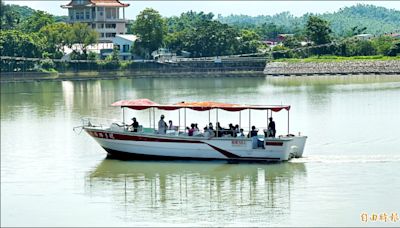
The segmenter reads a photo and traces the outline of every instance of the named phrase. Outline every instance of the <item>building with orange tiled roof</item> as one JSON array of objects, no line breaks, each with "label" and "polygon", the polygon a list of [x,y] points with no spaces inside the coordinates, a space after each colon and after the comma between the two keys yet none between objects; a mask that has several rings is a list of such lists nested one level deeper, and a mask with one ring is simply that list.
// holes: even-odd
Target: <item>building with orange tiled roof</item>
[{"label": "building with orange tiled roof", "polygon": [[125,8],[129,6],[129,4],[122,3],[118,0],[72,0],[68,4],[60,6],[63,8],[68,9],[68,14],[69,22],[73,23],[77,22],[86,23],[94,29],[99,33],[99,42],[111,42],[117,34],[126,34],[127,30],[126,26],[127,22],[125,18]]}]

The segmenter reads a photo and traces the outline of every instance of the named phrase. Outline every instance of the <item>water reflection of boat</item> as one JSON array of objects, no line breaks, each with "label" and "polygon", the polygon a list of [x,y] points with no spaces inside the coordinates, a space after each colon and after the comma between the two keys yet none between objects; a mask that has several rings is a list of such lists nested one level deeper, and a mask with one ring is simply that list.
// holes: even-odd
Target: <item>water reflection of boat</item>
[{"label": "water reflection of boat", "polygon": [[306,174],[306,169],[304,163],[287,163],[261,164],[257,163],[251,164],[233,164],[218,162],[180,162],[124,161],[109,159],[104,159],[95,169],[88,173],[86,180],[86,189],[88,194],[96,196],[111,195],[114,201],[129,207],[134,211],[138,208],[168,207],[172,205],[176,207],[192,207],[206,204],[210,207],[234,207],[240,205],[245,205],[253,207],[262,207],[262,211],[267,208],[284,209],[290,208],[291,187],[298,178],[303,178]]},{"label": "water reflection of boat", "polygon": [[304,163],[274,163],[266,165],[254,163],[238,165],[239,164],[231,164],[224,162],[218,162],[218,161],[209,163],[193,161],[191,162],[172,162],[166,161],[162,162],[150,161],[122,161],[111,159],[105,159],[88,175],[92,179],[116,179],[141,175],[148,178],[152,178],[156,176],[160,177],[168,175],[179,174],[197,173],[201,176],[207,176],[211,178],[224,178],[228,176],[234,179],[244,177],[249,177],[257,179],[257,174],[261,171],[265,173],[265,177],[269,179],[280,178],[290,178],[299,175],[299,176],[304,175],[306,171]]},{"label": "water reflection of boat", "polygon": [[[144,128],[140,126],[132,127],[130,131],[126,125],[123,110],[123,119],[121,124],[113,123],[109,126],[101,124],[94,126],[91,120],[86,120],[82,127],[93,138],[111,155],[116,157],[151,160],[218,160],[241,161],[285,161],[302,157],[307,137],[289,134],[289,105],[242,105],[213,102],[182,102],[170,105],[162,105],[146,99],[122,100],[111,104],[114,106],[136,110],[149,110],[149,119],[151,119],[151,110],[153,110],[153,128]],[[287,111],[287,135],[275,137],[275,124],[270,126],[267,121],[268,129],[264,129],[264,135],[258,135],[258,129],[250,130],[251,122],[251,110],[262,110],[267,111],[267,120],[270,114],[271,118],[273,112]],[[239,115],[239,123],[237,129],[232,126],[228,129],[220,128],[218,120],[218,109],[230,112],[240,112],[248,109],[249,117],[249,136],[251,131],[252,138],[246,138],[241,128],[242,136],[237,137],[241,124],[241,115]],[[205,128],[203,132],[193,127],[187,131],[186,124],[186,109],[209,112],[209,121],[211,125],[210,110],[216,110],[216,127]],[[156,109],[165,111],[184,110],[184,123],[182,129],[179,116],[179,124],[167,131],[163,121],[159,123],[159,130],[155,128],[156,124],[154,110]]]}]

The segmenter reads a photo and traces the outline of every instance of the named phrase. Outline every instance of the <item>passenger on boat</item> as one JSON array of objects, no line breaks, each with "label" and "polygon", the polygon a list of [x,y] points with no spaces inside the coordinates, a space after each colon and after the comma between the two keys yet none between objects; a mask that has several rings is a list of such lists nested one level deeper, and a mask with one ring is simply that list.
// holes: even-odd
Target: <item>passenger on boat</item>
[{"label": "passenger on boat", "polygon": [[196,123],[194,123],[194,130],[193,134],[194,136],[199,135],[201,134],[200,129],[199,131],[198,124]]},{"label": "passenger on boat", "polygon": [[275,122],[274,122],[272,117],[269,118],[270,121],[268,125],[268,133],[267,137],[275,137],[276,133]]},{"label": "passenger on boat", "polygon": [[160,119],[158,123],[158,133],[161,134],[166,134],[166,131],[168,126],[164,120],[164,115],[161,115]]},{"label": "passenger on boat", "polygon": [[228,129],[229,134],[233,137],[235,137],[236,133],[235,135],[235,128],[233,124],[231,122],[229,125],[229,131]]},{"label": "passenger on boat", "polygon": [[239,134],[238,132],[236,137],[245,137],[244,132],[244,131],[241,127]]},{"label": "passenger on boat", "polygon": [[188,131],[188,136],[193,136],[195,131],[196,131],[195,126],[196,125],[192,123],[191,126],[191,128],[187,127]]},{"label": "passenger on boat", "polygon": [[177,131],[178,130],[178,126],[174,126],[172,120],[169,120],[169,123],[168,130],[173,130]]},{"label": "passenger on boat", "polygon": [[248,137],[250,137],[252,140],[252,148],[254,149],[258,148],[258,136],[257,138],[258,132],[258,128],[257,130],[255,126],[252,126],[252,130],[249,132]]},{"label": "passenger on boat", "polygon": [[222,136],[225,131],[225,129],[221,127],[219,122],[217,122],[216,125],[217,137],[222,137]]},{"label": "passenger on boat", "polygon": [[130,127],[131,127],[131,131],[136,132],[137,132],[139,127],[139,123],[137,122],[135,117],[134,116],[131,120],[134,122],[130,125],[127,126]]},{"label": "passenger on boat", "polygon": [[257,137],[258,133],[259,130],[255,128],[257,127],[253,126],[252,125],[252,129],[248,134],[248,138],[255,137]]},{"label": "passenger on boat", "polygon": [[235,127],[234,132],[235,130],[235,136],[233,137],[236,137],[239,132],[240,134],[240,128],[238,124],[236,124]]}]

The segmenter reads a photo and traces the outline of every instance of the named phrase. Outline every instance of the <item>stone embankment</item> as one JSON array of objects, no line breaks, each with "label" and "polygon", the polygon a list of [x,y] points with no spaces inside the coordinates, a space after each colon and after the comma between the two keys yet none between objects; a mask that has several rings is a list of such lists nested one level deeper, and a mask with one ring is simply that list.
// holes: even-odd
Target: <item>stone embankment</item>
[{"label": "stone embankment", "polygon": [[400,60],[389,60],[385,61],[371,60],[365,60],[363,61],[352,61],[330,62],[298,62],[294,63],[284,62],[271,62],[267,63],[263,74],[276,76],[281,75],[308,75],[341,74],[400,74]]}]

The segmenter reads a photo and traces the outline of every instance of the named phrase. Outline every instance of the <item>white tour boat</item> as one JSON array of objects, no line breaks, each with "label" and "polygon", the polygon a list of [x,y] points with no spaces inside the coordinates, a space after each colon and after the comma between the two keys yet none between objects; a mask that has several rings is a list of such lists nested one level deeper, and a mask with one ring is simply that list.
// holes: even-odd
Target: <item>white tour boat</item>
[{"label": "white tour boat", "polygon": [[[108,126],[100,125],[93,125],[92,119],[84,119],[82,128],[100,144],[111,156],[126,159],[174,160],[217,160],[240,161],[286,161],[292,158],[297,158],[302,157],[307,136],[289,134],[289,114],[290,106],[286,105],[243,105],[229,104],[214,102],[186,102],[170,105],[166,105],[158,104],[147,99],[140,99],[136,100],[122,100],[111,104],[122,108],[124,121],[124,109],[142,110],[149,109],[149,115],[153,114],[153,128],[148,128],[138,127],[137,131],[133,132],[131,128],[122,121],[122,124],[112,123]],[[288,114],[288,134],[284,136],[272,137],[267,137],[266,130],[264,130],[265,135],[258,135],[252,138],[244,137],[234,137],[231,135],[224,135],[216,129],[210,134],[200,134],[189,136],[186,127],[186,109],[190,109],[198,111],[208,111],[215,108],[218,123],[218,110],[223,110],[233,112],[237,112],[247,110],[267,110],[267,121],[270,112],[278,112],[282,110],[286,110]],[[184,109],[184,127],[179,126],[174,130],[170,130],[160,133],[155,129],[154,109],[167,111],[172,110]],[[179,123],[181,122],[179,111]],[[249,126],[251,120],[249,114]]]}]

